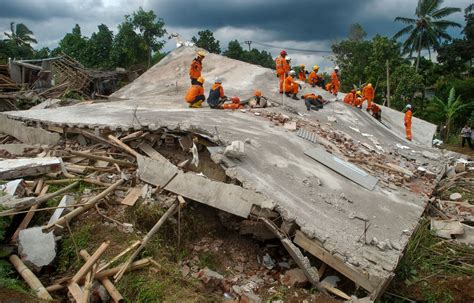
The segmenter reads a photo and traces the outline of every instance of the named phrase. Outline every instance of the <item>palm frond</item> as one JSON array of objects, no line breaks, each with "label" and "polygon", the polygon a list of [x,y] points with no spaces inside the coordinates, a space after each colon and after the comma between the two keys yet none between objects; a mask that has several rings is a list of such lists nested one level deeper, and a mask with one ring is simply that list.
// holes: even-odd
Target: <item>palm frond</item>
[{"label": "palm frond", "polygon": [[397,39],[402,36],[406,34],[411,32],[415,27],[412,25],[410,25],[402,29],[393,36],[394,39]]},{"label": "palm frond", "polygon": [[452,87],[449,92],[448,99],[448,105],[451,105],[455,100],[456,99],[455,94],[455,89],[456,88]]},{"label": "palm frond", "polygon": [[474,3],[470,4],[470,5],[466,7],[465,12],[466,15],[470,13],[474,10]]},{"label": "palm frond", "polygon": [[13,34],[15,34],[15,29],[14,25],[15,23],[14,22],[10,22],[10,26],[11,34],[15,35]]},{"label": "palm frond", "polygon": [[449,27],[458,27],[458,28],[462,27],[459,23],[447,20],[440,20],[438,21],[433,21],[432,24],[438,27],[440,27],[444,29],[447,29]]},{"label": "palm frond", "polygon": [[461,10],[460,8],[450,7],[444,7],[433,12],[431,15],[434,19],[439,19],[450,15],[457,12],[461,12]]},{"label": "palm frond", "polygon": [[418,20],[415,19],[403,17],[397,17],[393,20],[396,22],[401,22],[405,24],[416,24],[416,21]]}]

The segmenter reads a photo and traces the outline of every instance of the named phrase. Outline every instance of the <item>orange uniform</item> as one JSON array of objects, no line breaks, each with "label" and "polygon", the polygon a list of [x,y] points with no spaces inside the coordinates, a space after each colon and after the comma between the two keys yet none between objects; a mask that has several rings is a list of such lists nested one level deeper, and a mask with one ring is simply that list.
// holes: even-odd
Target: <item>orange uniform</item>
[{"label": "orange uniform", "polygon": [[317,84],[319,81],[319,77],[316,72],[316,71],[313,70],[309,75],[308,78],[308,83],[312,85],[313,86],[317,85]]},{"label": "orange uniform", "polygon": [[368,109],[372,111],[372,115],[375,119],[380,120],[381,120],[381,109],[377,104],[373,103],[372,103],[371,107]]},{"label": "orange uniform", "polygon": [[333,87],[332,83],[327,83],[325,86],[326,91],[330,92],[331,93],[333,88],[331,87]]},{"label": "orange uniform", "polygon": [[277,75],[280,79],[280,87],[279,85],[280,93],[284,92],[283,91],[283,85],[285,78],[288,73],[290,69],[290,67],[287,61],[284,57],[280,56],[276,59],[275,64],[276,62],[276,73]]},{"label": "orange uniform", "polygon": [[299,70],[298,76],[299,80],[304,81],[305,83],[306,79],[306,73],[304,69],[300,69],[300,72]]},{"label": "orange uniform", "polygon": [[334,71],[331,75],[331,81],[333,88],[332,87],[332,92],[333,94],[337,94],[339,91],[340,83],[338,78],[338,74]]},{"label": "orange uniform", "polygon": [[343,100],[343,102],[350,105],[354,105],[355,103],[355,101],[356,97],[355,92],[351,92],[347,93]]},{"label": "orange uniform", "polygon": [[204,89],[202,85],[192,85],[189,89],[185,97],[185,99],[187,102],[188,103],[192,103],[196,102],[196,100],[200,99],[204,100],[205,99],[204,94]]},{"label": "orange uniform", "polygon": [[412,111],[413,110],[409,109],[405,112],[404,121],[406,133],[406,138],[411,141],[412,139],[411,126],[412,128]]},{"label": "orange uniform", "polygon": [[357,107],[362,108],[363,99],[359,97],[355,97],[353,103],[354,106]]},{"label": "orange uniform", "polygon": [[365,86],[363,89],[362,93],[363,97],[363,101],[366,100],[367,100],[367,109],[370,109],[372,104],[372,102],[375,96],[374,88],[371,86]]},{"label": "orange uniform", "polygon": [[193,79],[198,79],[200,76],[201,78],[202,66],[202,62],[196,58],[192,61],[192,62],[190,66],[189,73],[190,78]]},{"label": "orange uniform", "polygon": [[297,94],[299,90],[299,86],[298,85],[295,81],[292,76],[288,76],[285,80],[284,86],[285,90],[285,93],[292,94]]}]

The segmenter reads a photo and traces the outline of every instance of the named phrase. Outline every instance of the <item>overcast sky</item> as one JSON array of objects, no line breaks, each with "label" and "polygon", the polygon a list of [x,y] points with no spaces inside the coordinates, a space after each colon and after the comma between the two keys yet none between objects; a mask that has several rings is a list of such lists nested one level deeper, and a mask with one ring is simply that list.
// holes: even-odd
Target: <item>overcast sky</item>
[{"label": "overcast sky", "polygon": [[[369,38],[376,34],[391,36],[404,25],[392,21],[397,16],[413,17],[417,0],[226,0],[43,0],[0,0],[0,36],[9,29],[10,22],[23,23],[33,31],[38,42],[37,47],[47,46],[51,48],[56,47],[59,40],[77,23],[81,26],[83,35],[88,36],[97,29],[98,24],[104,23],[115,32],[118,24],[123,21],[124,15],[129,14],[141,7],[147,10],[152,10],[165,21],[168,33],[177,32],[189,39],[200,30],[207,29],[214,31],[216,37],[221,43],[221,48],[225,49],[229,41],[236,39],[242,42],[248,40],[256,42],[251,46],[269,51],[275,56],[281,48],[287,47],[314,50],[330,50],[331,43],[346,38],[350,24],[357,22],[361,24],[368,34]],[[332,64],[326,54],[289,51],[290,56],[294,58],[294,63],[310,66],[317,64],[328,70]],[[445,0],[443,5],[464,8],[474,0]],[[463,13],[452,14],[449,19],[464,24]],[[166,46],[166,51],[175,48],[175,42],[171,41]],[[455,36],[459,36],[461,30],[456,29],[450,33]],[[279,47],[271,48],[258,45],[257,42]]]}]

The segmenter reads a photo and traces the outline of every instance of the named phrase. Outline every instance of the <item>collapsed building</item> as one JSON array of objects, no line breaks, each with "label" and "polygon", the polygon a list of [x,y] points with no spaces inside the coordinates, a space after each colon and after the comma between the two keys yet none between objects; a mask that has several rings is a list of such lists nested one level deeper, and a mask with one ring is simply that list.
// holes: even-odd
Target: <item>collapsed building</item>
[{"label": "collapsed building", "polygon": [[[395,269],[437,183],[445,172],[445,164],[452,155],[430,147],[436,126],[417,118],[413,119],[414,142],[404,140],[403,118],[402,113],[383,107],[382,123],[374,119],[366,112],[339,102],[325,91],[303,84],[303,92],[315,92],[330,101],[323,110],[307,112],[303,102],[292,100],[278,93],[278,80],[272,70],[209,53],[204,62],[205,90],[209,88],[214,77],[221,76],[227,96],[250,97],[255,89],[260,89],[275,107],[268,109],[236,110],[190,109],[182,98],[189,86],[188,69],[197,49],[187,46],[176,49],[136,80],[111,95],[107,103],[76,105],[52,109],[36,109],[1,113],[0,132],[34,143],[55,145],[61,138],[55,132],[66,135],[68,129],[79,129],[105,138],[110,132],[137,131],[153,131],[179,140],[192,134],[213,144],[205,144],[213,162],[225,169],[225,178],[213,180],[191,171],[185,172],[148,148],[142,148],[143,154],[135,152],[139,178],[147,183],[234,215],[254,221],[255,233],[260,229],[270,229],[289,251],[291,255],[303,252],[313,256],[363,288],[375,299],[380,296],[393,278]],[[318,285],[318,271],[306,260],[299,263],[311,281]],[[32,127],[43,129],[34,135],[28,134]]]}]

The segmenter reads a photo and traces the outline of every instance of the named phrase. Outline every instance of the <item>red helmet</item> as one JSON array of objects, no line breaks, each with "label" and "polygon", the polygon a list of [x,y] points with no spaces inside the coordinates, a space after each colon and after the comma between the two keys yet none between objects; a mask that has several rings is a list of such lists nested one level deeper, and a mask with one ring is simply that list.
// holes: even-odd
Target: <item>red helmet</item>
[{"label": "red helmet", "polygon": [[280,55],[282,56],[286,56],[287,54],[288,53],[284,50],[281,50]]},{"label": "red helmet", "polygon": [[232,103],[236,104],[240,104],[240,99],[237,97],[232,97],[231,99]]}]

